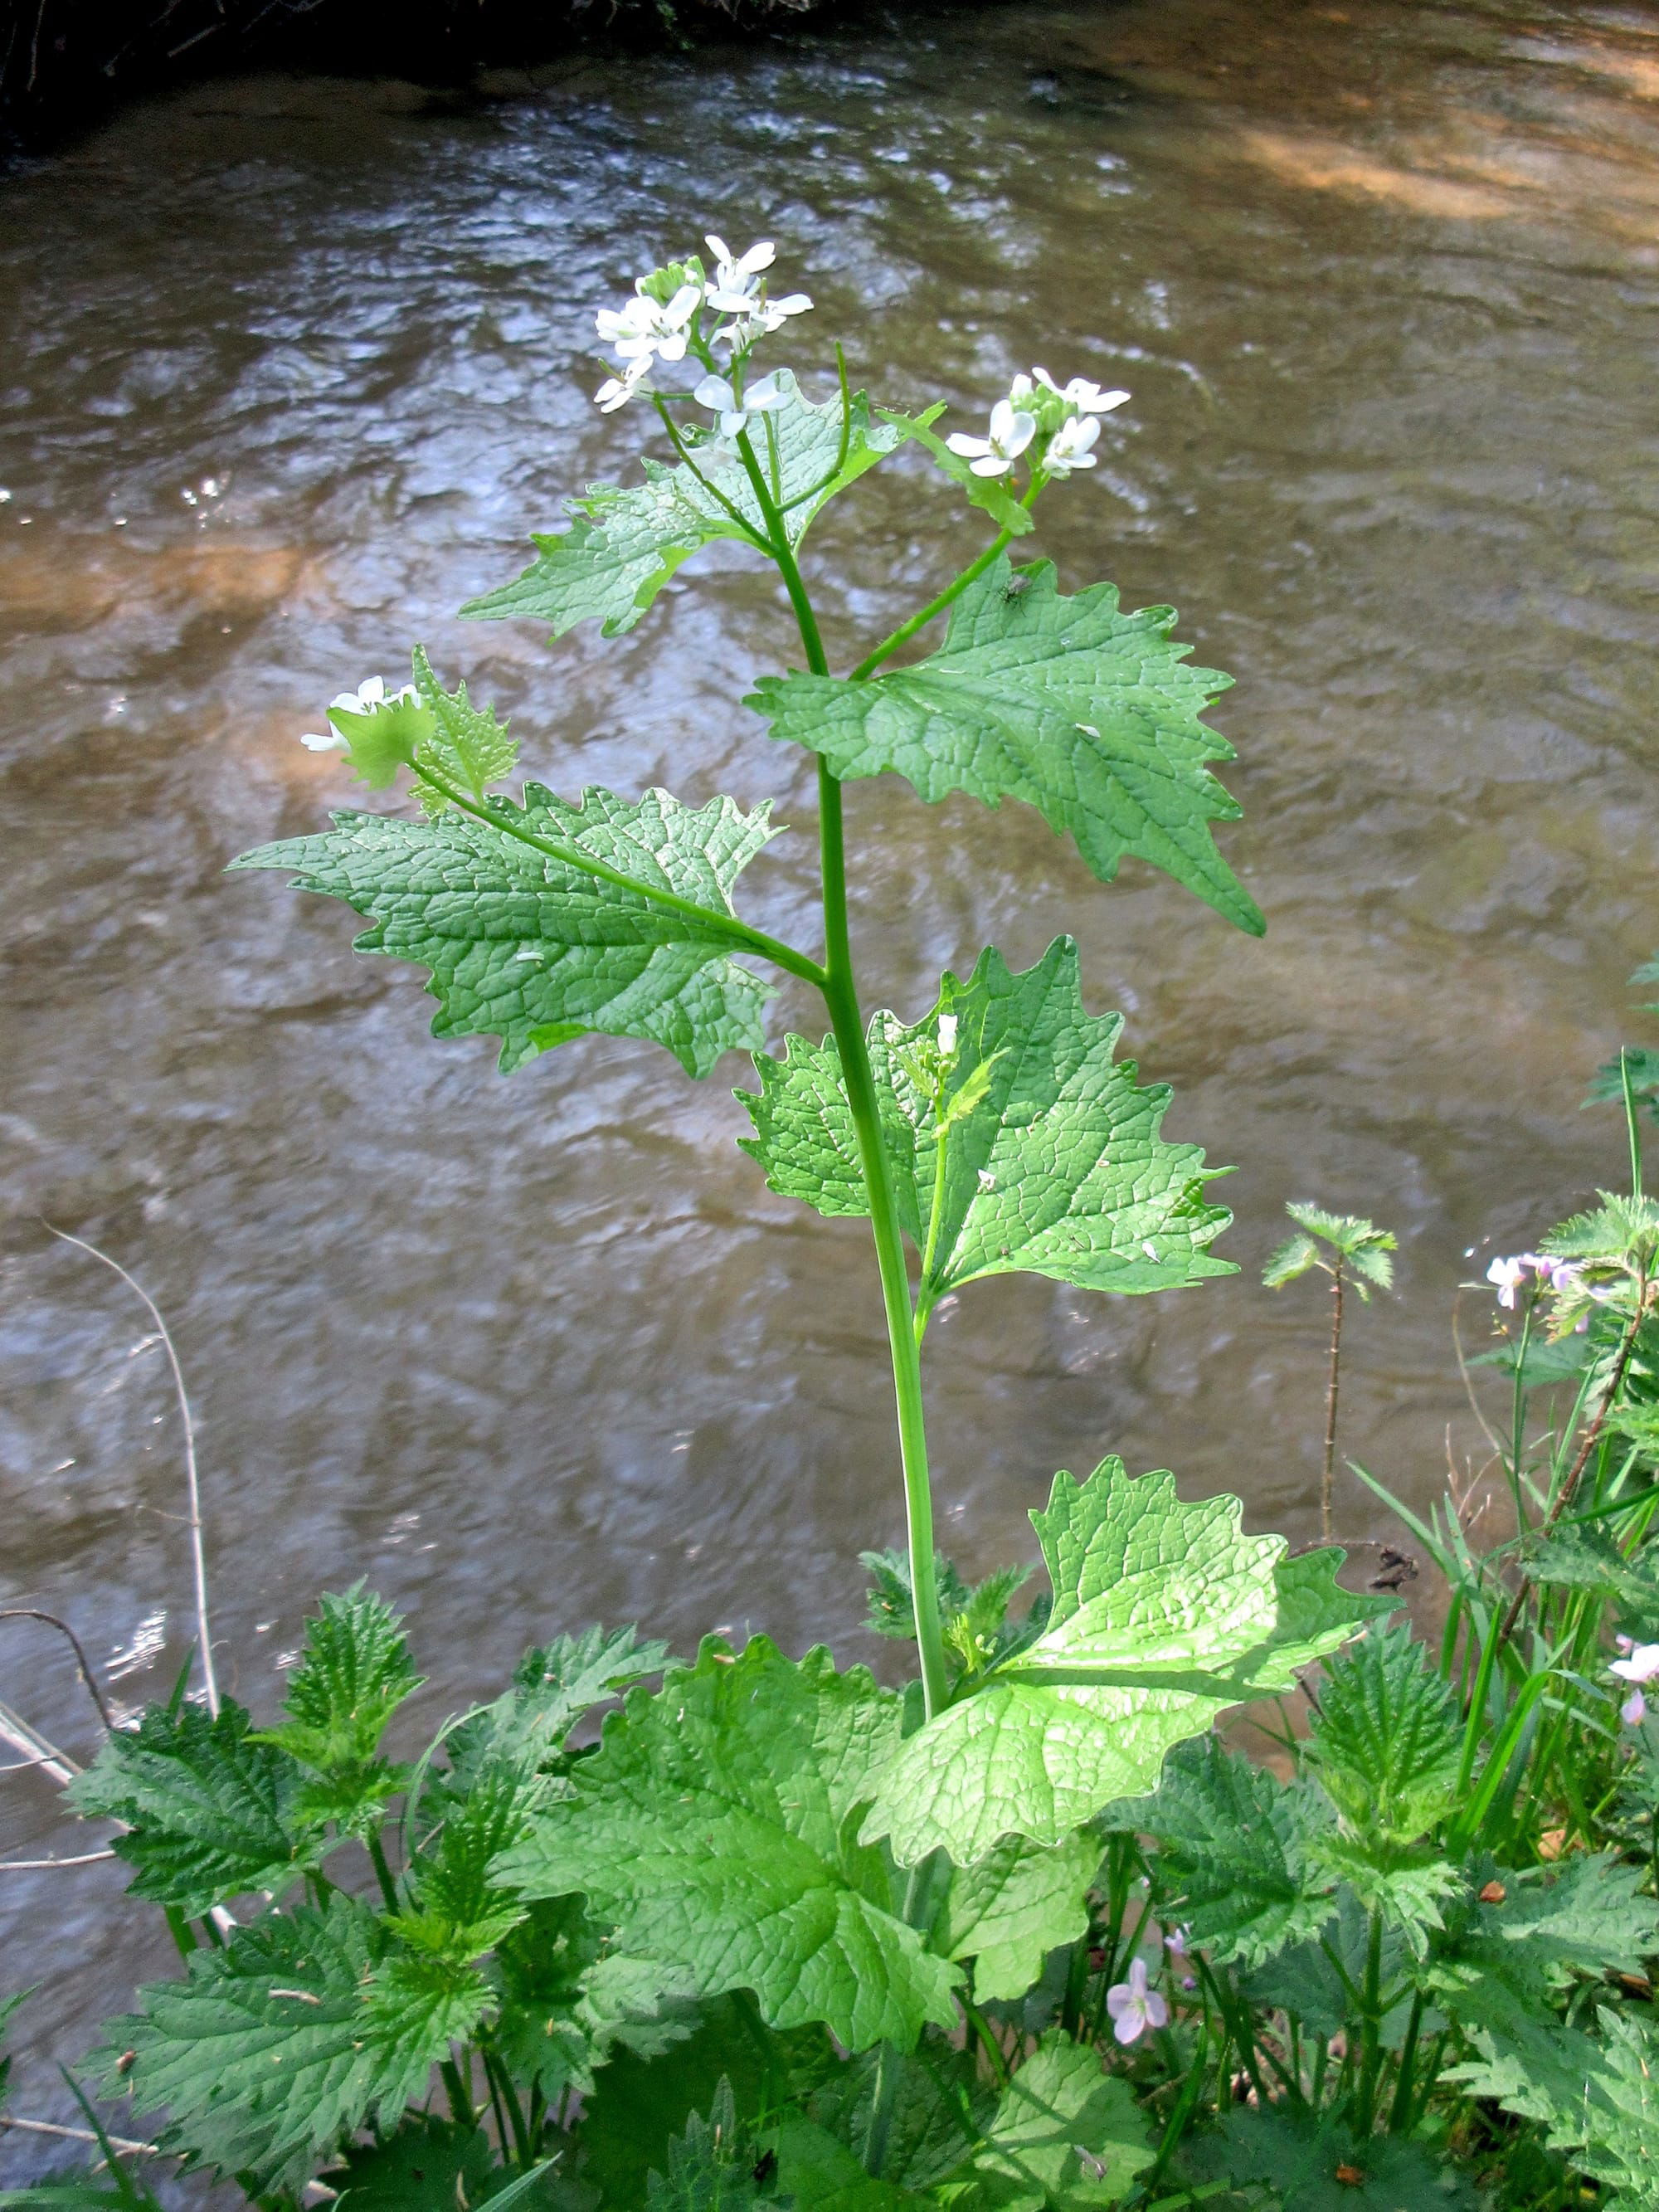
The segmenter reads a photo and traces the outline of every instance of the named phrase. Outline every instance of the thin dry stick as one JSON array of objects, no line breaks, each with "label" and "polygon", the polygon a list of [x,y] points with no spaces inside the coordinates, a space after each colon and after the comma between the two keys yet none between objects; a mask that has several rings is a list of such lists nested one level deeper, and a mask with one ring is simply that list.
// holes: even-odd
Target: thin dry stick
[{"label": "thin dry stick", "polygon": [[0,1861],[0,1872],[42,1870],[62,1867],[76,1867],[114,1858],[117,1854],[111,1849],[106,1848],[88,1854],[58,1857],[50,1857],[12,1862]]},{"label": "thin dry stick", "polygon": [[1331,1540],[1333,1523],[1332,1511],[1334,1453],[1337,1426],[1340,1345],[1343,1313],[1343,1284],[1342,1255],[1339,1251],[1333,1273],[1333,1324],[1327,1400],[1327,1417],[1321,1495],[1322,1536],[1326,1544]]},{"label": "thin dry stick", "polygon": [[37,1765],[61,1785],[66,1785],[80,1770],[79,1764],[54,1745],[3,1702],[0,1702],[0,1741],[25,1753],[27,1764]]},{"label": "thin dry stick", "polygon": [[113,1723],[105,1696],[94,1676],[79,1638],[67,1622],[50,1613],[33,1607],[0,1607],[0,1620],[13,1619],[34,1620],[52,1626],[63,1634],[72,1647],[81,1675],[106,1731],[112,1729]]},{"label": "thin dry stick", "polygon": [[112,1270],[142,1300],[153,1321],[169,1360],[183,1428],[187,1494],[199,1650],[202,1661],[205,1702],[210,1717],[216,1717],[221,1707],[212,1656],[203,1531],[193,1421],[177,1350],[161,1312],[142,1285],[116,1261],[88,1242],[45,1223],[52,1236],[84,1251]]},{"label": "thin dry stick", "polygon": [[[93,2130],[61,2124],[27,2119],[0,2112],[0,2126],[69,2140],[90,2143],[100,2142],[100,2138]],[[155,2144],[112,2136],[106,2138],[111,2148],[120,2153],[147,2156],[177,2155],[161,2152]]]}]

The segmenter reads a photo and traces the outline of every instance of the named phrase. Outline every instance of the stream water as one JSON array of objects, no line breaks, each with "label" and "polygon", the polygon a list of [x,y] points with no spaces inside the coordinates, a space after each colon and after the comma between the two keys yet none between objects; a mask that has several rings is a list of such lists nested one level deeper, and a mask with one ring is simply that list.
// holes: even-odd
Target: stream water
[{"label": "stream water", "polygon": [[[1133,0],[951,11],[631,64],[582,60],[457,103],[403,85],[280,79],[210,84],[130,112],[57,157],[0,179],[0,709],[6,957],[0,988],[0,1468],[5,1599],[67,1613],[129,1706],[170,1685],[191,1629],[178,1423],[143,1310],[41,1220],[98,1241],[143,1279],[173,1324],[198,1414],[221,1671],[262,1712],[314,1594],[364,1576],[407,1610],[428,1681],[410,1726],[492,1691],[524,1644],[593,1619],[641,1618],[687,1648],[712,1623],[866,1657],[857,1550],[901,1536],[893,1430],[868,1233],[774,1200],[738,1150],[737,1061],[700,1086],[648,1047],[590,1038],[502,1082],[486,1042],[434,1046],[415,972],[352,957],[349,915],[223,864],[351,800],[337,761],[298,744],[335,690],[401,665],[411,639],[506,710],[544,781],[777,799],[793,829],[744,878],[752,917],[785,934],[812,928],[811,770],[736,702],[795,650],[781,599],[738,553],[704,560],[623,641],[457,622],[463,599],[514,574],[565,492],[627,468],[642,421],[592,409],[592,311],[702,230],[778,239],[781,276],[817,300],[788,349],[807,368],[843,333],[856,375],[896,404],[947,397],[967,427],[1030,361],[1133,388],[1093,477],[1050,496],[1042,540],[1072,587],[1109,573],[1134,605],[1173,599],[1199,658],[1239,679],[1216,710],[1245,819],[1219,836],[1271,921],[1256,944],[1139,864],[1103,888],[1026,808],[927,807],[891,779],[848,791],[866,998],[915,1014],[988,943],[1024,966],[1062,928],[1079,937],[1090,1006],[1127,1013],[1127,1048],[1176,1091],[1165,1130],[1232,1164],[1234,1279],[1172,1297],[1113,1301],[1024,1277],[975,1285],[934,1323],[928,1367],[943,1540],[972,1571],[1034,1550],[1025,1518],[1057,1467],[1173,1465],[1188,1494],[1237,1488],[1254,1523],[1314,1534],[1326,1309],[1313,1283],[1268,1296],[1258,1274],[1293,1197],[1367,1212],[1400,1233],[1399,1295],[1352,1313],[1342,1447],[1419,1507],[1486,1456],[1449,1337],[1456,1290],[1621,1170],[1617,1115],[1579,1109],[1594,1066],[1642,1029],[1625,977],[1659,939],[1651,705],[1659,461],[1659,6]],[[98,1866],[1,1878],[6,1987],[50,1984],[22,2022],[21,2109],[63,2113],[48,2058],[72,2059],[169,1947]],[[951,572],[967,540],[950,491],[902,465],[871,476],[812,540],[831,653],[842,665]],[[0,1694],[84,1758],[92,1715],[47,1631],[5,1622]],[[4,1857],[84,1849],[40,1777],[12,1774],[0,1798]],[[1361,1539],[1390,1533],[1383,1510],[1345,1474],[1338,1525]],[[1462,1303],[1471,1350],[1491,1326],[1484,1292]],[[775,1034],[814,1012],[786,992]]]}]

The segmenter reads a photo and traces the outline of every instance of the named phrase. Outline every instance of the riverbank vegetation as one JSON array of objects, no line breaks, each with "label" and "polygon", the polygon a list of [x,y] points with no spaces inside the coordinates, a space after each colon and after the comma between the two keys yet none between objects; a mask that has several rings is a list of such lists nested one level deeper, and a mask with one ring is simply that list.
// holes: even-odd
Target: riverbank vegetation
[{"label": "riverbank vegetation", "polygon": [[[1659,1495],[1659,1205],[1644,1194],[1636,1060],[1617,1070],[1627,1139],[1620,1185],[1489,1272],[1502,1329],[1482,1354],[1509,1401],[1487,1466],[1425,1520],[1396,1507],[1425,1574],[1429,1640],[1399,1619],[1403,1554],[1348,1588],[1342,1548],[1244,1534],[1237,1498],[1182,1499],[1169,1472],[1059,1474],[1034,1523],[1041,1556],[969,1586],[935,1547],[921,1361],[937,1305],[986,1274],[1026,1269],[1103,1295],[1163,1294],[1228,1273],[1203,1154],[1160,1133],[1170,1094],[1119,1054],[1122,1018],[1086,1012],[1079,947],[1063,935],[1024,970],[990,948],[915,1021],[862,1004],[848,930],[842,785],[862,775],[1035,807],[1104,882],[1126,855],[1162,869],[1239,929],[1263,923],[1212,834],[1237,811],[1212,772],[1231,750],[1200,717],[1227,678],[1189,665],[1169,608],[1126,611],[1109,583],[1072,592],[1025,546],[1046,497],[1085,495],[1118,392],[1033,367],[970,434],[883,408],[826,370],[823,398],[757,357],[811,308],[772,285],[773,250],[709,240],[599,315],[605,410],[644,416],[664,443],[635,485],[592,487],[476,617],[631,630],[680,565],[720,542],[771,562],[798,624],[804,668],[761,679],[749,700],[769,734],[817,761],[823,944],[793,945],[738,915],[736,878],[775,833],[764,807],[522,786],[508,730],[415,649],[410,683],[362,682],[306,740],[397,803],[243,856],[360,914],[358,947],[425,968],[440,1036],[493,1035],[507,1073],[591,1032],[654,1042],[702,1077],[732,1048],[752,1054],[749,1150],[774,1191],[870,1224],[887,1331],[908,1547],[870,1555],[870,1625],[915,1660],[907,1682],[714,1634],[686,1661],[636,1627],[581,1626],[526,1653],[508,1685],[403,1760],[386,1732],[421,1678],[416,1638],[362,1586],[322,1598],[279,1712],[250,1712],[219,1692],[202,1600],[199,1664],[70,1783],[183,1954],[86,2061],[90,2169],[0,2203],[143,2205],[177,2166],[228,2179],[261,2207],[551,2204],[575,2212],[706,2212],[775,2203],[810,2212],[1070,2212],[1281,2204],[1290,2212],[1659,2203],[1651,1959],[1659,1949],[1659,1582],[1647,1540]],[[918,449],[956,485],[983,541],[965,568],[840,675],[828,663],[800,549],[814,517],[902,447]],[[1322,1504],[1330,1527],[1346,1291],[1390,1281],[1389,1232],[1308,1203],[1266,1274],[1277,1289],[1322,1268],[1334,1294]],[[765,1044],[771,972],[817,994],[829,1034]],[[105,2132],[118,2097],[154,2141]]]}]

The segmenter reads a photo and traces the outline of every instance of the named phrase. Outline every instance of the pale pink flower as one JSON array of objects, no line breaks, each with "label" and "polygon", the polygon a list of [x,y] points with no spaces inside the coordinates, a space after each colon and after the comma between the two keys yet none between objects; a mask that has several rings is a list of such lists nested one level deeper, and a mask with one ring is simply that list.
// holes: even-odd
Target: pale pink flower
[{"label": "pale pink flower", "polygon": [[1610,1662],[1610,1671],[1633,1684],[1646,1683],[1659,1674],[1659,1644],[1637,1644],[1631,1647],[1627,1657]]},{"label": "pale pink flower", "polygon": [[1626,1726],[1638,1726],[1644,1717],[1646,1711],[1645,1700],[1641,1691],[1633,1691],[1620,1709],[1620,1719]]},{"label": "pale pink flower", "polygon": [[1162,2028],[1168,2023],[1168,2003],[1161,1993],[1149,1988],[1146,1960],[1137,1957],[1130,1966],[1127,1982],[1109,1987],[1107,1996],[1107,2008],[1114,2022],[1115,2039],[1124,2046],[1134,2041],[1149,2028]]}]

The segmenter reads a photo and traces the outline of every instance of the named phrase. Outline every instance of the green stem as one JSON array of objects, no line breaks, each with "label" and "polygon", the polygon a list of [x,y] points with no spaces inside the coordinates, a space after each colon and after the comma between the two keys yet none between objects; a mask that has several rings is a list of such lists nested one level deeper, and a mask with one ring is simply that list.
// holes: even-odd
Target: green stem
[{"label": "green stem", "polygon": [[368,1851],[386,1909],[390,1912],[395,1912],[398,1906],[396,1887],[380,1836],[372,1832],[368,1839]]},{"label": "green stem", "polygon": [[476,2117],[469,2091],[455,2060],[452,2057],[440,2062],[440,2075],[444,2082],[453,2118],[459,2124],[469,2126],[474,2124]]},{"label": "green stem", "polygon": [[1361,2017],[1362,2051],[1358,2078],[1355,2123],[1355,2134],[1362,2138],[1370,2135],[1373,2123],[1376,2079],[1381,2060],[1380,2027],[1380,1987],[1382,1926],[1381,1914],[1374,1911],[1370,1917]]},{"label": "green stem", "polygon": [[[902,1227],[884,1143],[851,955],[847,896],[842,794],[840,783],[820,756],[818,762],[821,873],[826,954],[823,968],[816,974],[834,1031],[868,1197],[889,1340],[904,1487],[914,1609],[927,1718],[943,1710],[949,1694],[934,1562],[933,1522],[919,1353]],[[788,538],[746,431],[736,441],[758,502],[773,533],[771,549],[795,613],[809,666],[815,674],[830,670],[815,616]]]},{"label": "green stem", "polygon": [[1014,532],[1004,530],[976,559],[927,605],[895,630],[850,672],[849,681],[861,681],[945,609],[982,574],[1012,541]]},{"label": "green stem", "polygon": [[925,1249],[923,1253],[915,1312],[915,1334],[917,1347],[921,1346],[935,1300],[933,1287],[933,1267],[944,1206],[947,1164],[947,1131],[941,1126],[935,1133],[936,1163],[931,1208]]},{"label": "green stem", "polygon": [[824,971],[808,956],[728,915],[639,881],[576,848],[526,830],[504,812],[478,803],[429,768],[414,766],[416,778],[473,818],[554,860],[691,921],[704,930],[726,937],[738,945],[769,960],[785,970],[822,988]]}]

